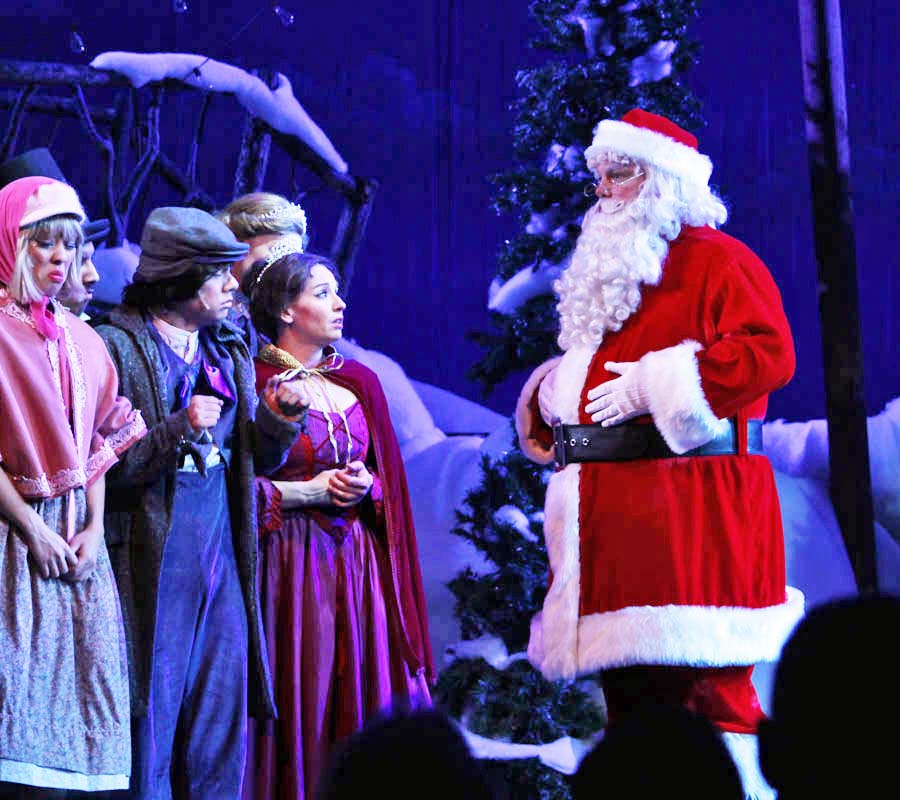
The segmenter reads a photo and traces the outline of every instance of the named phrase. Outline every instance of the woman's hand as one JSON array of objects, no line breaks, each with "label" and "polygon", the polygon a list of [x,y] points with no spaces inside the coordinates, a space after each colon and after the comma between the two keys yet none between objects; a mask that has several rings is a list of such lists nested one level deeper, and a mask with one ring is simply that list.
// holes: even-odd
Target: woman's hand
[{"label": "woman's hand", "polygon": [[274,480],[273,483],[281,493],[281,505],[283,509],[289,509],[307,506],[328,506],[333,504],[333,500],[329,490],[329,483],[333,475],[337,473],[337,469],[323,471],[308,481],[282,481]]},{"label": "woman's hand", "polygon": [[40,516],[35,511],[28,525],[21,529],[21,536],[38,571],[43,578],[58,578],[65,575],[78,564],[78,558],[72,548],[59,534],[49,528]]},{"label": "woman's hand", "polygon": [[344,469],[334,471],[328,483],[328,490],[333,500],[334,505],[341,507],[349,507],[357,504],[367,495],[375,480],[362,461],[353,461]]},{"label": "woman's hand", "polygon": [[282,380],[276,375],[268,380],[264,389],[264,399],[271,409],[279,415],[289,419],[298,417],[303,411],[309,407],[311,400],[311,396],[303,378],[296,378],[286,381]]},{"label": "woman's hand", "polygon": [[308,506],[326,506],[349,507],[359,503],[369,492],[375,479],[361,461],[353,461],[346,468],[324,470],[308,481],[272,481],[281,493],[281,507],[287,509]]},{"label": "woman's hand", "polygon": [[73,537],[69,545],[77,557],[77,563],[63,578],[68,581],[75,582],[83,580],[90,576],[95,566],[100,544],[104,534],[102,527],[88,526]]}]

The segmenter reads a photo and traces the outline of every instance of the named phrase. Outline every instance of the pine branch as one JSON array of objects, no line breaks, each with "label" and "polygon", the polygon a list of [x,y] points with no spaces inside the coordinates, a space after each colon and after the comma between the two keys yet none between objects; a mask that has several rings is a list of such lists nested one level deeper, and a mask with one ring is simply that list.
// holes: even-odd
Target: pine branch
[{"label": "pine branch", "polygon": [[488,347],[488,353],[469,370],[468,376],[481,384],[485,395],[515,370],[532,368],[558,354],[555,338],[558,328],[558,320],[555,307],[555,298],[549,295],[543,295],[531,299],[521,306],[516,316],[491,314],[491,323],[501,331],[500,335],[473,333],[467,335],[470,339]]}]

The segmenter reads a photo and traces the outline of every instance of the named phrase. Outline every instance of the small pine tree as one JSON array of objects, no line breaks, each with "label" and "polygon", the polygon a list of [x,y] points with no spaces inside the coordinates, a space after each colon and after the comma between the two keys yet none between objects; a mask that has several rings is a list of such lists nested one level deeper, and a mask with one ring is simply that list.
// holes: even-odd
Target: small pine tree
[{"label": "small pine tree", "polygon": [[[483,483],[467,495],[464,509],[457,512],[456,534],[472,542],[497,569],[480,575],[468,568],[448,584],[456,599],[456,610],[464,640],[493,635],[502,640],[508,653],[521,653],[527,645],[531,617],[541,607],[547,584],[546,552],[542,539],[543,499],[552,468],[538,469],[514,445],[498,459],[482,458]],[[485,658],[458,658],[439,675],[437,698],[447,711],[476,733],[487,737],[524,744],[544,744],[568,736],[586,740],[605,725],[605,714],[595,681],[548,681],[523,658],[514,658],[503,668],[493,667]],[[495,762],[493,768],[501,771],[512,798],[567,798],[568,786],[564,776],[532,759]]]},{"label": "small pine tree", "polygon": [[[583,157],[597,121],[619,117],[634,106],[664,115],[688,129],[699,126],[699,104],[677,78],[695,62],[696,46],[685,38],[687,26],[696,14],[696,0],[531,0],[530,11],[542,31],[533,45],[549,52],[544,65],[517,73],[521,96],[513,105],[516,116],[513,138],[517,169],[494,176],[496,212],[515,214],[523,225],[520,235],[502,244],[489,302],[494,332],[472,334],[487,352],[470,373],[487,394],[507,376],[534,367],[557,353],[558,322],[551,284],[566,265],[579,233],[581,218],[592,202],[582,191],[591,178]],[[485,575],[466,570],[450,583],[464,640],[489,635],[501,639],[510,653],[521,653],[527,645],[530,619],[541,608],[547,585],[547,561],[542,532],[544,495],[551,468],[539,468],[523,456],[514,437],[502,456],[482,460],[483,483],[467,495],[454,532],[472,543],[494,567]],[[440,674],[436,699],[471,730],[485,737],[524,744],[548,743],[566,735],[586,740],[605,725],[605,711],[596,680],[547,682],[525,659],[515,659],[498,669],[482,658],[458,658]],[[570,796],[565,776],[531,759],[495,763],[503,771],[512,797],[564,800]]]}]

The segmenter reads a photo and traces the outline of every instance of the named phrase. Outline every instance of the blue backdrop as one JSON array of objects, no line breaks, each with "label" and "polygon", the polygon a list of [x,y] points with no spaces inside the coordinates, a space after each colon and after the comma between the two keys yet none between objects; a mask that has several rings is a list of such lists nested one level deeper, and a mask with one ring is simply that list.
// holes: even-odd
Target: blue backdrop
[{"label": "blue backdrop", "polygon": [[[498,243],[521,223],[492,214],[487,174],[512,166],[510,101],[516,96],[515,71],[545,58],[527,45],[534,32],[525,0],[414,0],[365,4],[352,0],[283,3],[297,16],[293,30],[283,28],[265,0],[238,2],[189,1],[189,13],[174,14],[170,0],[109,5],[75,0],[65,5],[37,0],[28,9],[3,7],[0,32],[3,57],[84,63],[105,50],[195,52],[245,67],[271,67],[288,74],[297,97],[358,175],[378,178],[381,183],[351,289],[347,335],[398,360],[413,378],[431,382],[508,413],[525,375],[514,376],[485,400],[465,373],[481,353],[464,333],[488,327],[486,303]],[[798,368],[794,382],[773,397],[769,416],[802,419],[825,414],[796,9],[791,1],[703,2],[691,34],[702,44],[701,60],[686,79],[702,101],[708,127],[695,133],[715,164],[713,179],[733,213],[725,230],[747,242],[768,263],[781,288],[797,342]],[[897,190],[899,129],[897,71],[898,15],[892,0],[858,0],[843,10],[868,413],[875,413],[900,390],[900,367],[894,357],[894,311],[900,292],[893,270],[898,238]],[[98,155],[75,122],[54,123],[45,117],[28,123],[16,150],[48,144],[93,214],[99,209]],[[214,101],[197,173],[218,204],[230,199],[242,118],[238,105],[224,96]],[[338,202],[316,181],[297,173],[311,223],[313,248],[328,250],[338,212]],[[195,103],[186,98],[163,106],[164,151],[181,164],[187,163]],[[143,219],[153,206],[173,200],[168,188],[157,180],[132,216],[129,237],[138,240]],[[286,160],[275,154],[266,188],[284,192],[291,186]],[[83,37],[87,52],[76,56],[67,45],[73,24]]]}]

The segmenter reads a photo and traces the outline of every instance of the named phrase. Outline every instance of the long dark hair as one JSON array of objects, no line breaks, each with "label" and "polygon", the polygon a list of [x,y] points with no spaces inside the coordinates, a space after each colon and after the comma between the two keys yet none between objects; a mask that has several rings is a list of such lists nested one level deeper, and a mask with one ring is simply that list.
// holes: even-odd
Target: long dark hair
[{"label": "long dark hair", "polygon": [[284,326],[280,316],[285,307],[302,291],[313,267],[318,264],[327,267],[336,277],[337,273],[336,266],[329,258],[312,253],[290,253],[267,265],[265,261],[255,262],[242,281],[241,289],[249,301],[249,308],[252,321],[257,330],[270,341],[275,342]]}]

